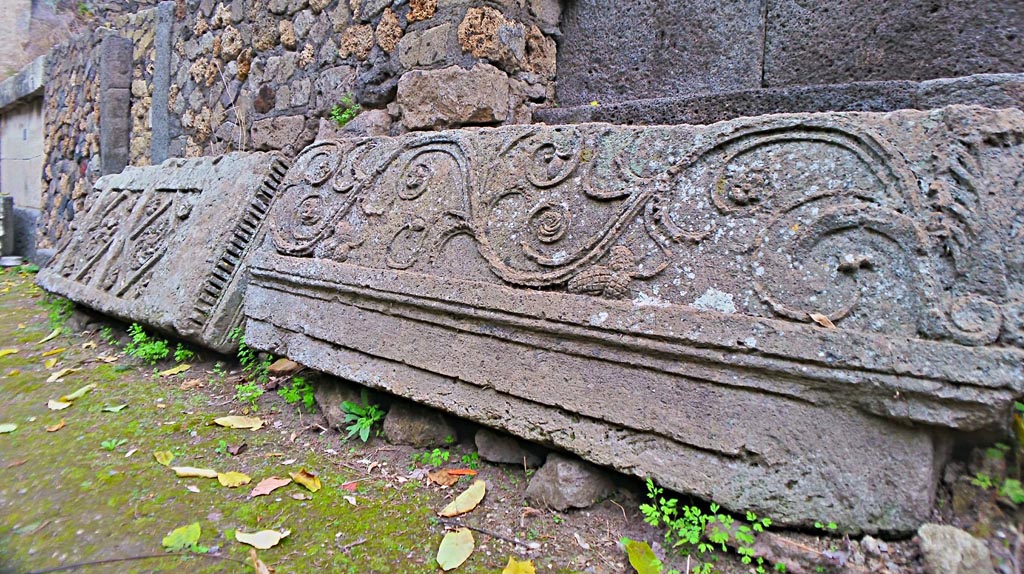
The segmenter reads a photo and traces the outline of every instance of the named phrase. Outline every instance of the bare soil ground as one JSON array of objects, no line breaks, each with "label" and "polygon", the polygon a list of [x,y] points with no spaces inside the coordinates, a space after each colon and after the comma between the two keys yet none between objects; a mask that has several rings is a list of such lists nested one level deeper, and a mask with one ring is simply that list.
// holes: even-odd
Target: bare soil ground
[{"label": "bare soil ground", "polygon": [[[0,424],[17,424],[15,431],[0,435],[0,571],[22,574],[74,570],[88,572],[253,572],[249,547],[234,540],[235,531],[291,530],[279,545],[258,552],[258,557],[278,572],[424,573],[440,571],[434,559],[447,526],[435,514],[474,479],[470,476],[451,487],[440,487],[425,477],[428,467],[411,459],[423,451],[389,443],[374,435],[367,443],[346,440],[316,412],[311,413],[268,390],[256,402],[256,411],[235,399],[235,385],[243,382],[236,359],[198,350],[188,369],[172,376],[159,374],[180,364],[169,358],[153,366],[123,354],[125,325],[73,316],[53,339],[41,343],[65,317],[32,282],[31,273],[0,272]],[[633,573],[619,542],[622,537],[648,541],[662,554],[663,531],[645,524],[638,507],[645,501],[642,483],[622,478],[616,495],[590,508],[562,513],[526,505],[523,493],[532,472],[520,466],[480,463],[476,469],[489,488],[481,505],[457,521],[475,529],[474,553],[455,573],[500,573],[511,557],[532,561],[538,572]],[[882,543],[885,552],[871,554],[860,541],[832,535],[825,526],[820,532],[776,532],[776,554],[791,553],[789,572],[866,572],[911,574],[923,571],[915,539]],[[976,461],[956,468],[945,485],[936,518],[973,530],[1004,549],[1005,572],[1017,572],[1013,552],[1019,552],[1021,514],[990,490],[968,484],[979,468]],[[181,478],[154,459],[156,451],[171,451],[172,465],[244,472],[253,482],[238,488],[226,488],[213,478]],[[294,482],[266,496],[249,497],[255,484],[270,476],[287,477],[303,468],[318,475],[324,488],[312,493]],[[202,527],[199,543],[209,549],[206,554],[165,552],[160,541],[173,529],[196,522]],[[449,468],[465,468],[475,451],[471,432],[449,447]],[[223,428],[210,424],[214,418],[229,415],[257,415],[265,425],[257,430]],[[715,571],[730,574],[755,571],[737,560],[734,552],[715,552]],[[96,387],[61,410],[51,410],[47,403],[90,384]],[[684,573],[698,563],[671,552],[665,564]],[[1012,473],[1005,463],[983,467],[994,475]]]}]

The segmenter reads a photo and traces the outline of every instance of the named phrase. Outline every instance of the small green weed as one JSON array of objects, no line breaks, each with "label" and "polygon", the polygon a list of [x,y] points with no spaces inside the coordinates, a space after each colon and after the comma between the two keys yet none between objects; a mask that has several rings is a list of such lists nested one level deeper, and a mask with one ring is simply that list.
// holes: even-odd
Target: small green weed
[{"label": "small green weed", "polygon": [[227,372],[222,362],[218,361],[213,366],[212,371],[213,369],[213,374],[219,378],[223,378],[226,376]]},{"label": "small green weed", "polygon": [[334,105],[329,115],[330,119],[336,123],[339,127],[343,127],[358,115],[361,110],[361,106],[355,102],[350,94],[346,94],[341,99],[339,104]]},{"label": "small green weed", "polygon": [[273,361],[273,357],[269,356],[261,362],[256,351],[246,345],[245,340],[244,333],[241,328],[235,328],[229,333],[228,337],[238,343],[239,347],[237,354],[238,359],[244,373],[249,380],[261,383],[266,383],[269,379],[269,368]]},{"label": "small green weed", "polygon": [[149,336],[142,327],[134,322],[128,329],[128,334],[132,340],[125,347],[125,353],[130,356],[138,358],[147,363],[153,365],[160,360],[165,359],[170,353],[167,341]]},{"label": "small green weed", "polygon": [[978,472],[971,480],[971,484],[984,490],[988,490],[994,487],[995,483],[992,477],[986,473]]},{"label": "small green weed", "polygon": [[752,512],[746,512],[745,521],[720,512],[721,507],[713,503],[709,506],[710,512],[706,513],[699,507],[690,505],[680,506],[678,499],[663,497],[664,489],[655,486],[652,480],[648,477],[647,484],[649,504],[641,504],[640,509],[646,523],[656,527],[666,526],[665,539],[668,545],[686,555],[696,554],[702,563],[690,571],[696,574],[712,574],[715,570],[711,558],[715,551],[728,552],[727,542],[732,538],[736,545],[736,551],[742,563],[752,566],[752,572],[763,574],[767,572],[763,558],[755,556],[753,547],[756,533],[762,532],[772,524],[770,518],[760,518]]},{"label": "small green weed", "polygon": [[18,267],[18,272],[24,274],[34,274],[39,272],[40,268],[39,266],[33,263],[25,263]]},{"label": "small green weed", "polygon": [[62,327],[71,315],[75,308],[75,304],[71,301],[61,296],[49,294],[44,298],[40,300],[38,304],[48,311],[48,323],[53,330]]},{"label": "small green weed", "polygon": [[294,404],[301,401],[308,412],[315,412],[315,398],[313,385],[301,377],[293,377],[291,381],[291,385],[283,384],[278,390],[278,395],[282,397],[288,404]]},{"label": "small green weed", "polygon": [[175,350],[174,354],[174,358],[175,362],[182,363],[191,360],[195,357],[195,353],[190,349],[186,347],[182,344],[178,343]]},{"label": "small green weed", "polygon": [[383,419],[386,413],[377,406],[369,403],[367,393],[364,388],[361,395],[361,405],[350,401],[342,401],[341,408],[345,415],[345,422],[353,423],[345,429],[349,431],[345,441],[357,435],[365,443],[368,439],[372,428]]},{"label": "small green weed", "polygon": [[838,529],[838,525],[834,522],[828,522],[824,523],[817,520],[814,524],[815,528],[829,532],[833,532]]},{"label": "small green weed", "polygon": [[121,439],[111,439],[105,440],[101,442],[101,448],[108,451],[112,451],[123,445],[127,443],[127,439],[119,438]]},{"label": "small green weed", "polygon": [[103,326],[99,331],[100,337],[109,345],[115,347],[117,346],[117,340],[113,333],[113,329],[109,326]]},{"label": "small green weed", "polygon": [[227,453],[227,444],[226,440],[219,440],[218,445],[214,450],[218,454],[223,455]]},{"label": "small green weed", "polygon": [[421,453],[412,455],[413,462],[417,462],[426,465],[434,467],[440,467],[447,463],[450,457],[450,451],[436,448],[435,449]]},{"label": "small green weed", "polygon": [[460,459],[461,463],[470,469],[475,470],[479,468],[480,458],[478,453],[473,452],[468,454],[462,455]]},{"label": "small green weed", "polygon": [[236,384],[235,388],[236,392],[234,398],[238,401],[247,404],[251,411],[256,412],[258,409],[257,400],[265,393],[263,387],[254,381],[247,381],[247,382]]}]

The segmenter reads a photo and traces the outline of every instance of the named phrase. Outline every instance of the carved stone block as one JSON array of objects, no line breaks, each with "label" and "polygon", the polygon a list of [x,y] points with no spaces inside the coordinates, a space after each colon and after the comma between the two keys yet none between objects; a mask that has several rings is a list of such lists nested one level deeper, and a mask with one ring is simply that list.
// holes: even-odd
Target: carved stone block
[{"label": "carved stone block", "polygon": [[99,178],[87,213],[76,219],[74,232],[49,265],[38,274],[39,285],[74,301],[131,322],[136,322],[226,353],[237,347],[227,334],[242,322],[241,301],[248,279],[246,269],[249,250],[263,239],[265,216],[275,200],[278,185],[288,166],[274,155],[261,153],[235,153],[214,158],[172,159],[158,166],[126,168],[122,173]]},{"label": "carved stone block", "polygon": [[11,256],[14,252],[14,207],[13,196],[7,195],[0,195],[0,257],[5,256]]},{"label": "carved stone block", "polygon": [[849,531],[911,531],[927,518],[951,433],[1001,426],[1024,381],[1024,112],[955,106],[930,112],[804,114],[748,118],[704,126],[519,126],[315,144],[303,150],[282,182],[282,193],[271,212],[267,240],[251,264],[253,280],[246,295],[247,343],[307,365],[574,453],[585,459],[793,526],[833,520]]}]

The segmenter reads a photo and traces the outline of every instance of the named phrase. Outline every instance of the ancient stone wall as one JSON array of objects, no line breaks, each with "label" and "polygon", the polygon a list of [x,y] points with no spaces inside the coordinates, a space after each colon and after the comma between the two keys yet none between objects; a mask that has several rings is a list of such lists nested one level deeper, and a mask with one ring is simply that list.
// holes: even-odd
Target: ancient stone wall
[{"label": "ancient stone wall", "polygon": [[313,141],[317,134],[334,135],[341,133],[327,117],[348,94],[363,110],[343,131],[351,135],[381,135],[447,127],[531,122],[533,109],[549,104],[554,94],[555,41],[559,12],[557,0],[508,0],[487,4],[422,0],[392,2],[369,0],[177,0],[135,12],[107,10],[109,25],[56,47],[47,76],[47,164],[42,246],[59,243],[76,212],[81,212],[105,158],[120,153],[111,144],[101,151],[99,98],[100,41],[111,34],[129,40],[132,48],[124,145],[129,165],[142,166],[171,157],[194,157],[240,150],[281,150],[292,155]]}]

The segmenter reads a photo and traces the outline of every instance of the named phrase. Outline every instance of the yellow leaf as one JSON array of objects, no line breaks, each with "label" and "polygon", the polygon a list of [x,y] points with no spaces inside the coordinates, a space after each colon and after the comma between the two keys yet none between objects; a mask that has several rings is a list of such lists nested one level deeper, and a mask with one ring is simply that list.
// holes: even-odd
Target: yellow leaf
[{"label": "yellow leaf", "polygon": [[823,327],[830,329],[836,329],[835,324],[826,316],[822,314],[818,313],[810,313],[809,316],[813,321]]},{"label": "yellow leaf", "polygon": [[249,553],[250,558],[253,564],[254,569],[256,574],[272,574],[270,569],[263,561],[258,558],[255,548],[250,548]]},{"label": "yellow leaf", "polygon": [[55,432],[60,430],[66,426],[66,421],[63,417],[58,424],[46,427],[46,432]]},{"label": "yellow leaf", "polygon": [[633,540],[624,537],[620,540],[627,552],[628,559],[631,565],[638,574],[661,574],[664,565],[658,559],[650,546],[647,542]]},{"label": "yellow leaf", "polygon": [[85,350],[97,348],[97,344],[93,341],[87,341],[81,345],[81,348]]},{"label": "yellow leaf", "polygon": [[446,533],[438,549],[436,560],[443,571],[451,570],[463,564],[468,558],[474,550],[475,544],[471,531],[466,528],[460,528],[452,532]]},{"label": "yellow leaf", "polygon": [[0,349],[0,358],[4,357],[9,355],[18,353],[19,351],[18,349],[8,348],[6,349]]},{"label": "yellow leaf", "polygon": [[48,357],[60,354],[68,349],[65,347],[56,348],[42,353],[41,357]]},{"label": "yellow leaf", "polygon": [[154,453],[154,457],[158,463],[164,466],[169,466],[170,462],[174,459],[174,455],[169,451],[158,451]]},{"label": "yellow leaf", "polygon": [[171,467],[178,477],[210,478],[217,479],[219,474],[216,470],[191,467]]},{"label": "yellow leaf", "polygon": [[93,383],[84,386],[78,389],[71,394],[60,397],[60,401],[68,402],[72,402],[82,397],[87,394],[92,390],[96,388],[97,385]]},{"label": "yellow leaf", "polygon": [[481,502],[485,495],[486,489],[486,485],[484,481],[480,480],[476,480],[468,489],[459,495],[438,514],[444,517],[452,517],[460,515],[473,510]]},{"label": "yellow leaf", "polygon": [[258,549],[265,550],[274,547],[284,538],[290,534],[289,530],[278,531],[274,530],[264,530],[253,533],[246,533],[238,531],[235,532],[235,537],[237,541],[254,547]]},{"label": "yellow leaf", "polygon": [[175,367],[159,372],[159,376],[164,377],[176,375],[184,372],[188,370],[191,366],[190,364],[182,364]]},{"label": "yellow leaf", "polygon": [[48,401],[47,406],[50,410],[62,410],[67,408],[71,406],[71,402],[65,402],[52,399]]},{"label": "yellow leaf", "polygon": [[21,371],[18,369],[11,369],[6,376],[8,377],[12,377],[17,376],[21,374]]},{"label": "yellow leaf", "polygon": [[510,557],[508,563],[504,569],[503,569],[501,574],[536,574],[535,568],[531,561],[527,560],[523,561],[517,561],[514,557]]},{"label": "yellow leaf", "polygon": [[61,334],[62,329],[58,327],[58,328],[54,329],[51,333],[36,343],[37,345],[41,345],[55,338]]},{"label": "yellow leaf", "polygon": [[13,423],[5,423],[0,425],[0,434],[5,434],[14,432],[18,428],[17,424]]},{"label": "yellow leaf", "polygon": [[319,478],[316,474],[309,472],[304,468],[296,473],[288,473],[295,482],[304,486],[310,491],[314,493],[321,489],[322,485]]},{"label": "yellow leaf", "polygon": [[252,480],[249,476],[240,472],[231,471],[226,473],[218,473],[217,478],[220,484],[228,488],[236,488],[247,484]]},{"label": "yellow leaf", "polygon": [[55,357],[47,359],[44,362],[44,367],[47,369],[53,369],[56,365],[58,361],[59,360]]},{"label": "yellow leaf", "polygon": [[213,422],[218,425],[229,428],[238,429],[246,429],[257,430],[263,426],[262,420],[257,417],[241,416],[234,415],[217,418]]},{"label": "yellow leaf", "polygon": [[111,356],[101,355],[96,357],[97,360],[107,363],[112,363],[118,361],[119,357],[115,356]]},{"label": "yellow leaf", "polygon": [[79,369],[75,368],[65,368],[52,374],[47,378],[46,382],[51,383],[56,382],[65,376],[72,373],[79,371]]}]

